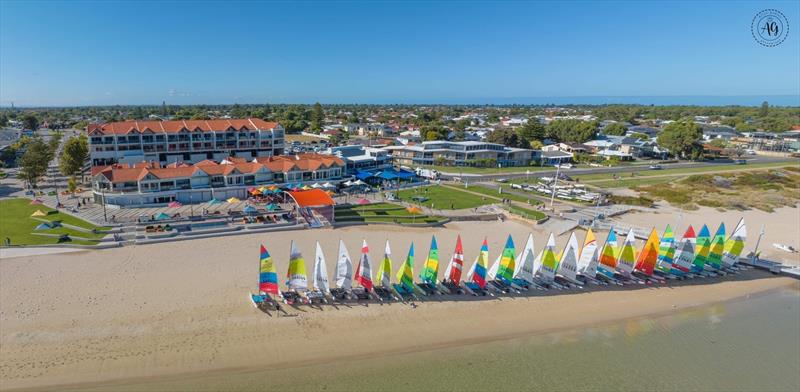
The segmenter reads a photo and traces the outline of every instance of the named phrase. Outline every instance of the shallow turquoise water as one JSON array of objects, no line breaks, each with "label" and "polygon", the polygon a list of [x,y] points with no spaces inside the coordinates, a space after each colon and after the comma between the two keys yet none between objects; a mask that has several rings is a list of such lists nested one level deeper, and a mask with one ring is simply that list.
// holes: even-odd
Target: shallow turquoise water
[{"label": "shallow turquoise water", "polygon": [[688,310],[665,316],[636,319],[594,327],[588,327],[524,338],[384,357],[289,369],[224,374],[198,378],[113,387],[116,390],[278,390],[372,391],[379,390],[428,391],[505,391],[531,390],[608,391],[612,390],[723,391],[800,391],[800,292],[795,289],[784,289],[741,300]]}]

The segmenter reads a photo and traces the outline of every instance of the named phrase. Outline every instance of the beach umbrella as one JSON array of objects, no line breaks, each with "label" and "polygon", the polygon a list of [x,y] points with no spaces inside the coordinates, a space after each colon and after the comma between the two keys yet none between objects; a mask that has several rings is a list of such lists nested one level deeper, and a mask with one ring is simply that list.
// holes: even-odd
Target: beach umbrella
[{"label": "beach umbrella", "polygon": [[304,190],[308,190],[313,189],[310,186],[306,185],[305,185],[300,189]]},{"label": "beach umbrella", "polygon": [[35,230],[47,230],[53,228],[47,223],[41,223],[35,227]]},{"label": "beach umbrella", "polygon": [[251,196],[257,196],[262,194],[262,193],[259,189],[253,188],[252,188],[248,190],[248,191]]},{"label": "beach umbrella", "polygon": [[46,216],[47,214],[47,213],[41,210],[38,210],[33,213],[32,213],[31,217],[37,217]]},{"label": "beach umbrella", "polygon": [[357,201],[357,203],[360,205],[366,205],[371,203],[368,199],[362,198]]},{"label": "beach umbrella", "polygon": [[213,205],[220,204],[221,202],[221,201],[215,198],[210,199],[208,202],[209,205]]},{"label": "beach umbrella", "polygon": [[278,207],[276,204],[271,204],[273,203],[266,205],[266,209],[269,211],[273,211],[279,208]]},{"label": "beach umbrella", "polygon": [[353,184],[354,185],[365,185],[366,183],[362,181],[359,179],[360,180],[356,180]]},{"label": "beach umbrella", "polygon": [[171,201],[173,202],[168,203],[168,207],[171,208],[177,208],[182,207],[182,205],[181,203],[176,201]]},{"label": "beach umbrella", "polygon": [[262,194],[270,190],[269,188],[265,186],[262,186],[259,188],[258,189]]},{"label": "beach umbrella", "polygon": [[311,188],[319,188],[322,186],[318,183],[313,183],[315,184],[311,185]]},{"label": "beach umbrella", "polygon": [[39,199],[34,199],[28,204],[33,205],[39,205],[43,204],[43,201]]},{"label": "beach umbrella", "polygon": [[416,215],[418,215],[422,213],[423,212],[419,207],[413,206],[411,206],[406,208],[407,212],[408,212],[413,215],[412,219],[412,223],[415,223]]},{"label": "beach umbrella", "polygon": [[240,202],[241,200],[235,197],[232,197],[226,200],[226,201],[231,204]]},{"label": "beach umbrella", "polygon": [[267,189],[273,192],[274,192],[279,189],[279,187],[274,185],[270,186]]},{"label": "beach umbrella", "polygon": [[243,208],[243,212],[249,214],[253,214],[257,213],[257,208],[251,205],[247,205]]},{"label": "beach umbrella", "polygon": [[155,221],[156,220],[164,220],[172,218],[167,214],[163,212],[162,212],[154,216]]},{"label": "beach umbrella", "polygon": [[321,187],[326,188],[331,188],[335,187],[329,182],[327,182],[321,185],[323,186]]}]

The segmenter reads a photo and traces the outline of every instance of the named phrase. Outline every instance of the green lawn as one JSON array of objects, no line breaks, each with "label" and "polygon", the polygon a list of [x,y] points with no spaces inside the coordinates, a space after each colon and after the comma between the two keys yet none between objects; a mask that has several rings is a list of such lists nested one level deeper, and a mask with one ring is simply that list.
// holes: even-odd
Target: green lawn
[{"label": "green lawn", "polygon": [[[13,245],[30,245],[57,244],[59,238],[35,235],[31,233],[64,234],[92,239],[91,241],[73,240],[71,244],[96,244],[98,240],[105,236],[106,227],[100,227],[67,214],[63,214],[51,208],[41,205],[30,205],[31,200],[22,198],[0,200],[0,240],[5,240],[6,237],[10,238]],[[37,210],[41,210],[49,214],[38,218],[50,221],[56,221],[83,228],[100,230],[96,235],[90,232],[84,232],[64,227],[38,231],[33,229],[42,222],[30,216]]]},{"label": "green lawn", "polygon": [[443,218],[421,214],[411,214],[404,206],[388,203],[376,203],[374,204],[359,206],[349,206],[337,207],[335,211],[335,217],[337,222],[383,222],[406,223],[431,223],[441,221]]},{"label": "green lawn", "polygon": [[537,220],[542,219],[547,216],[543,212],[531,209],[523,208],[513,205],[507,205],[506,207],[509,211],[513,213],[529,219]]},{"label": "green lawn", "polygon": [[[682,168],[658,170],[652,170],[646,169],[636,172],[636,177],[631,177],[631,173],[617,173],[618,176],[624,179],[644,177],[665,176],[679,176],[689,174],[697,174],[709,172],[739,171],[745,169],[768,168],[772,168],[788,166],[797,166],[797,163],[792,163],[783,162],[779,163],[761,163],[741,165],[717,165],[700,167]],[[576,177],[582,181],[609,180],[614,180],[612,173],[602,173],[598,174],[580,175]]]},{"label": "green lawn", "polygon": [[[484,205],[494,203],[495,200],[479,196],[448,187],[436,186],[425,186],[421,187],[402,190],[397,193],[397,197],[401,200],[411,203],[425,206],[431,208],[452,210],[474,208]],[[427,198],[427,200],[423,202],[411,199],[415,196]]]},{"label": "green lawn", "polygon": [[[507,185],[502,185],[503,193],[501,194],[496,190],[477,185],[471,185],[466,188],[470,191],[483,194],[494,197],[500,198],[504,198],[528,204],[533,205],[540,204],[541,202],[531,197],[527,197],[509,193],[507,192],[513,190]],[[523,194],[526,191],[519,190],[515,190]]]}]

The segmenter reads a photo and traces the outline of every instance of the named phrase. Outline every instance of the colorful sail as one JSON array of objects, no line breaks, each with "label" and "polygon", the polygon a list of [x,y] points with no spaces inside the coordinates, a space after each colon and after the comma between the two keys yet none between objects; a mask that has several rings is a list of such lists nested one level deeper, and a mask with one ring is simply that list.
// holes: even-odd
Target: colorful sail
[{"label": "colorful sail", "polygon": [[533,235],[530,233],[528,238],[521,254],[517,260],[517,266],[514,278],[529,282],[533,282],[535,270],[534,244]]},{"label": "colorful sail", "polygon": [[707,262],[710,265],[714,268],[718,269],[722,268],[722,255],[724,250],[726,229],[723,221],[718,228],[711,242],[711,246],[708,257]]},{"label": "colorful sail", "polygon": [[656,264],[656,268],[663,272],[668,273],[671,271],[676,248],[674,233],[670,225],[667,225],[664,233],[661,238],[658,254],[658,259]]},{"label": "colorful sail", "polygon": [[725,266],[730,267],[734,265],[738,260],[743,250],[745,243],[747,234],[746,231],[746,227],[743,218],[741,218],[731,235],[725,243],[722,260]]},{"label": "colorful sail", "polygon": [[352,285],[353,267],[351,259],[343,241],[339,240],[339,246],[336,273],[335,280],[336,278],[336,287],[347,290],[351,289]]},{"label": "colorful sail", "polygon": [[438,247],[435,236],[432,236],[431,244],[429,252],[427,258],[420,276],[421,281],[425,283],[430,283],[435,284],[438,279],[438,268],[439,264]]},{"label": "colorful sail", "polygon": [[555,248],[556,244],[554,235],[551,233],[545,246],[542,251],[541,258],[541,267],[539,270],[539,275],[544,282],[549,283],[553,282],[555,278],[555,273],[557,266],[557,261],[555,253]]},{"label": "colorful sail", "polygon": [[414,289],[413,278],[414,252],[414,245],[412,241],[409,249],[407,257],[405,261],[397,273],[396,278],[400,285],[401,285],[407,289],[412,290]]},{"label": "colorful sail", "polygon": [[356,282],[360,284],[364,288],[369,291],[373,289],[373,284],[371,272],[371,264],[369,256],[369,249],[365,239],[363,240],[362,247],[361,257],[355,273],[355,278]]},{"label": "colorful sail", "polygon": [[260,255],[259,292],[261,293],[278,295],[278,284],[278,280],[275,266],[270,255],[264,246],[261,244],[260,251]]},{"label": "colorful sail", "polygon": [[670,273],[679,275],[681,274],[690,272],[692,267],[695,256],[695,243],[696,237],[693,229],[690,225],[683,237],[681,244],[676,250],[676,252]]},{"label": "colorful sail", "polygon": [[616,239],[616,235],[613,228],[609,232],[607,239],[603,246],[600,256],[598,267],[598,272],[599,272],[608,277],[613,278],[617,265],[617,259],[615,249],[617,240]]},{"label": "colorful sail", "polygon": [[578,251],[579,251],[577,238],[574,232],[572,232],[568,240],[566,247],[562,253],[562,256],[557,268],[557,273],[564,278],[573,282],[577,282],[577,265]]},{"label": "colorful sail", "polygon": [[293,241],[291,241],[289,267],[287,271],[287,287],[292,290],[308,290],[308,284],[306,274],[305,262],[301,253]]},{"label": "colorful sail", "polygon": [[314,288],[327,294],[330,290],[327,272],[327,268],[323,252],[320,245],[318,241],[316,243],[316,250],[314,270],[313,269],[314,275],[313,280]]},{"label": "colorful sail", "polygon": [[644,246],[639,254],[634,269],[652,277],[659,256],[659,239],[657,231],[653,228]]},{"label": "colorful sail", "polygon": [[624,275],[630,275],[633,270],[635,259],[635,241],[636,241],[633,229],[630,229],[625,239],[619,252],[619,255],[617,259],[617,270]]},{"label": "colorful sail", "polygon": [[593,232],[590,228],[587,232],[583,246],[581,250],[579,259],[578,260],[578,272],[588,277],[593,278],[596,276],[598,263],[598,248],[596,239]]},{"label": "colorful sail", "polygon": [[488,257],[489,256],[488,243],[487,239],[485,237],[479,253],[472,268],[469,273],[467,279],[477,284],[480,288],[484,289],[486,285]]},{"label": "colorful sail", "polygon": [[513,279],[515,270],[516,258],[515,246],[511,235],[509,235],[502,253],[501,256],[500,265],[496,277],[510,282]]},{"label": "colorful sail", "polygon": [[455,250],[446,270],[444,280],[450,282],[456,283],[460,282],[463,266],[464,257],[462,243],[460,235],[458,235]]},{"label": "colorful sail", "polygon": [[376,275],[376,279],[381,286],[390,287],[391,283],[391,269],[392,271],[391,252],[389,242],[387,239],[385,247],[384,258],[380,264]]},{"label": "colorful sail", "polygon": [[696,238],[695,258],[694,258],[692,270],[694,272],[699,272],[704,270],[711,247],[711,243],[710,232],[706,224],[701,229]]}]

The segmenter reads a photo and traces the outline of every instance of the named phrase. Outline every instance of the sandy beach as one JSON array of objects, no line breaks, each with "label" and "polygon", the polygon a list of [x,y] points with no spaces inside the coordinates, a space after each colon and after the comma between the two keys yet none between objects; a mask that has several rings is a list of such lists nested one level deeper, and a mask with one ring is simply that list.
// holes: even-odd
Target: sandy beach
[{"label": "sandy beach", "polygon": [[[350,358],[363,358],[498,339],[683,309],[794,284],[798,281],[755,271],[722,281],[602,291],[497,298],[488,300],[466,297],[455,300],[421,302],[415,307],[399,303],[289,309],[287,316],[269,315],[255,310],[245,296],[255,289],[259,243],[267,246],[277,264],[281,281],[287,264],[290,240],[296,240],[311,270],[314,241],[319,238],[325,252],[331,277],[339,238],[344,239],[353,258],[357,259],[362,237],[368,241],[374,262],[380,259],[387,236],[392,244],[394,270],[404,258],[411,240],[417,246],[416,273],[423,262],[432,233],[438,237],[442,261],[450,257],[457,233],[463,237],[467,263],[473,262],[484,234],[489,234],[491,259],[495,258],[508,233],[513,235],[519,249],[531,228],[516,222],[454,222],[440,229],[414,229],[385,226],[369,226],[229,237],[213,240],[198,240],[85,252],[12,258],[0,261],[0,376],[2,389],[71,386],[84,387],[122,384],[149,378],[189,377],[193,374],[277,367],[288,368]],[[544,243],[546,233],[534,231],[537,248]]]}]

